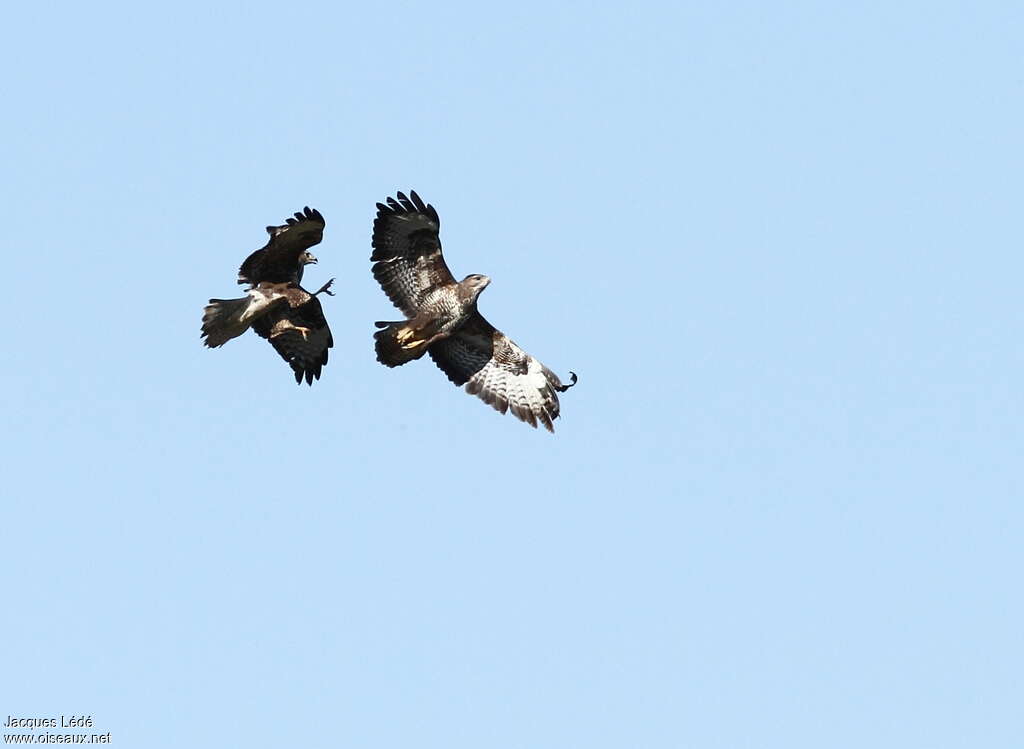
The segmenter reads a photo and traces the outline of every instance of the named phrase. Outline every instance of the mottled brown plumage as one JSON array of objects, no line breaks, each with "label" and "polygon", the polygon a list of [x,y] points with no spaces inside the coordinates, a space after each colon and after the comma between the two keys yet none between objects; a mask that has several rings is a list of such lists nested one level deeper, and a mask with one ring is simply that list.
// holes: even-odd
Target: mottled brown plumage
[{"label": "mottled brown plumage", "polygon": [[317,296],[296,285],[288,285],[283,292],[287,303],[276,306],[253,322],[252,328],[257,335],[268,340],[285,361],[292,367],[297,383],[302,383],[303,377],[310,386],[314,379],[320,379],[322,367],[328,363],[328,351],[333,345],[333,338]]},{"label": "mottled brown plumage", "polygon": [[436,211],[413,191],[408,197],[400,192],[384,204],[378,203],[373,236],[372,271],[387,296],[409,319],[400,322],[378,322],[375,345],[378,361],[392,368],[429,354],[453,383],[476,395],[502,413],[511,410],[516,417],[536,428],[540,423],[553,433],[553,422],[561,413],[557,394],[576,384],[576,374],[566,386],[554,373],[487,322],[477,310],[477,299],[491,279],[475,273],[456,283],[443,258],[439,234],[440,221]]}]

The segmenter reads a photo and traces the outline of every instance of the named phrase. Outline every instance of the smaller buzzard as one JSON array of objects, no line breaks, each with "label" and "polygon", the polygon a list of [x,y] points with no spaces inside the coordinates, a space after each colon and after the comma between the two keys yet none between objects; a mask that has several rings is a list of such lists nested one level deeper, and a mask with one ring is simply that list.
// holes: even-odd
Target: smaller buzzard
[{"label": "smaller buzzard", "polygon": [[477,310],[478,295],[491,283],[489,277],[473,273],[457,283],[443,259],[439,237],[439,218],[435,209],[412,191],[408,197],[400,191],[384,205],[378,202],[372,242],[373,274],[391,301],[406,315],[406,321],[376,323],[375,346],[378,361],[392,368],[428,354],[455,385],[464,387],[503,414],[510,410],[518,418],[536,428],[539,422],[553,433],[553,423],[561,411],[557,395],[575,385],[578,377],[570,371],[571,382],[565,384],[550,370],[485,320]]},{"label": "smaller buzzard", "polygon": [[318,261],[307,249],[321,241],[325,222],[320,213],[307,207],[284,225],[266,228],[270,238],[267,245],[248,256],[239,270],[239,283],[250,284],[249,295],[238,299],[211,299],[204,311],[201,337],[206,347],[218,347],[251,328],[262,338],[267,339],[293,370],[297,384],[304,379],[310,385],[321,376],[322,367],[328,362],[328,351],[333,345],[333,339],[317,295],[323,293],[332,294],[333,278],[312,294],[300,286],[304,266]]}]

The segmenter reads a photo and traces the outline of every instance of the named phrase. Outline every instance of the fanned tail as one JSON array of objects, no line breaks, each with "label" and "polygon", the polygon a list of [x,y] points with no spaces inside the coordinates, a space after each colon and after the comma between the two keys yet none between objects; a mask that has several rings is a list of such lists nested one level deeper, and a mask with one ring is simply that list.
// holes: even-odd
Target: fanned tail
[{"label": "fanned tail", "polygon": [[221,299],[211,299],[209,304],[204,308],[201,336],[205,345],[212,348],[221,346],[231,339],[244,333],[252,321],[251,315],[245,320],[245,314],[251,303],[251,298],[247,296],[242,298],[225,300]]},{"label": "fanned tail", "polygon": [[428,332],[416,330],[407,320],[399,322],[375,322],[376,327],[383,328],[374,334],[376,355],[379,362],[389,367],[400,366],[423,356],[432,340],[432,336]]}]

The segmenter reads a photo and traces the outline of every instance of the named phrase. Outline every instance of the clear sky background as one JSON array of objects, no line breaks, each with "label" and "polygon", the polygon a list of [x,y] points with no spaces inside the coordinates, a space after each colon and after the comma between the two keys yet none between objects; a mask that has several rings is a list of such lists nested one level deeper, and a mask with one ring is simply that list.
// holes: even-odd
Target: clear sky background
[{"label": "clear sky background", "polygon": [[[86,714],[121,747],[977,747],[1020,746],[1023,695],[1022,504],[1021,204],[1024,197],[1024,12],[1019,3],[930,3],[559,3],[55,4],[6,8],[0,134],[6,310],[3,336],[0,717]],[[490,274],[482,313],[558,373],[578,372],[553,436],[501,415],[452,386],[428,359],[391,371],[374,362],[371,323],[397,314],[369,274],[374,203],[413,188],[440,211],[446,258],[456,275]],[[306,204],[322,210],[328,226],[307,286],[335,277],[338,295],[323,302],[337,343],[319,383],[299,387],[273,349],[250,333],[213,352],[199,345],[200,312],[209,297],[236,296],[235,269],[274,224]]]}]

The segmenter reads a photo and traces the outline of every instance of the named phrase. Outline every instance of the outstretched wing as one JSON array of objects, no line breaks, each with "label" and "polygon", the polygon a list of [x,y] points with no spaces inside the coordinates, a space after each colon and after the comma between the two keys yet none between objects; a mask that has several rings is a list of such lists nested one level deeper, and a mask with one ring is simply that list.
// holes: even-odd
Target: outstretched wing
[{"label": "outstretched wing", "polygon": [[409,317],[415,317],[427,293],[439,286],[456,283],[443,258],[439,234],[439,218],[433,206],[425,203],[413,190],[408,198],[403,192],[397,192],[397,198],[387,198],[387,205],[378,203],[372,241],[373,274],[391,301]]},{"label": "outstretched wing", "polygon": [[428,351],[432,359],[454,384],[464,386],[468,393],[476,395],[503,414],[510,410],[516,417],[534,427],[540,423],[553,433],[553,421],[559,416],[560,408],[557,392],[563,392],[576,383],[576,375],[571,373],[572,381],[567,385],[562,384],[559,378],[538,360],[524,351],[510,339],[487,322],[479,313],[474,313],[455,335],[431,345]]},{"label": "outstretched wing", "polygon": [[239,269],[238,283],[254,285],[266,281],[281,283],[293,280],[299,266],[299,256],[306,250],[322,241],[325,221],[320,212],[307,206],[300,212],[296,212],[293,218],[287,218],[285,225],[265,227],[270,237],[265,246],[249,255]]},{"label": "outstretched wing", "polygon": [[321,376],[322,367],[328,363],[328,351],[333,345],[333,339],[319,300],[298,286],[287,290],[288,304],[273,309],[253,323],[252,328],[259,335],[268,340],[285,361],[292,367],[297,383],[301,383],[304,378],[309,385]]}]

